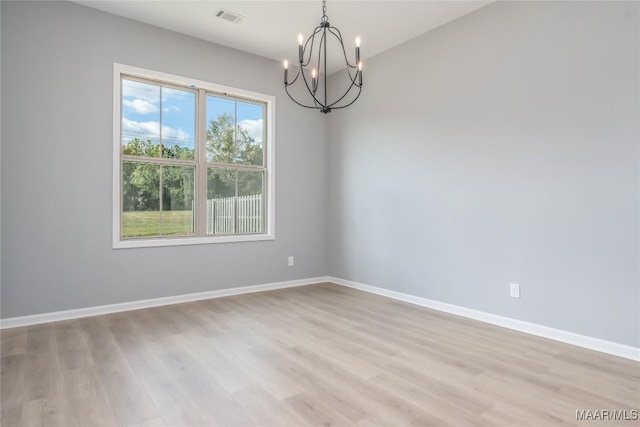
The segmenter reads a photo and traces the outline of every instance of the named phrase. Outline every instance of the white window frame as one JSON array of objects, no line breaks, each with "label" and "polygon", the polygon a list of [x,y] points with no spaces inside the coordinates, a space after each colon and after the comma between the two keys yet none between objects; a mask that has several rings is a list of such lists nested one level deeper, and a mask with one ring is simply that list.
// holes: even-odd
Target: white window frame
[{"label": "white window frame", "polygon": [[[275,96],[267,95],[190,78],[141,68],[122,64],[113,63],[113,190],[113,213],[112,232],[114,249],[188,245],[275,240]],[[265,197],[266,232],[261,234],[163,237],[123,239],[121,235],[122,169],[121,164],[121,79],[123,75],[158,81],[164,83],[200,89],[221,94],[228,96],[258,101],[266,104],[265,124],[266,128],[264,147],[265,163],[265,182],[263,190]],[[201,129],[196,129],[196,150],[198,150],[202,140]],[[203,100],[196,112],[200,117],[199,123],[204,123]],[[198,212],[197,217],[202,214]]]}]

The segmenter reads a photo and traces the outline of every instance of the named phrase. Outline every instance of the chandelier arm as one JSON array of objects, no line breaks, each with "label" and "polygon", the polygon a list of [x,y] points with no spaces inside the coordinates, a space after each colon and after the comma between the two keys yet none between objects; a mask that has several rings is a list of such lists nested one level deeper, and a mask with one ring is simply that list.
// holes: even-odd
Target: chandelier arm
[{"label": "chandelier arm", "polygon": [[[325,107],[325,105],[316,98],[316,93],[310,88],[306,78],[303,70],[302,77],[309,93],[313,99],[313,103],[315,104],[316,108]],[[320,56],[322,52],[322,45],[323,41],[326,45],[326,40],[324,40],[325,33],[323,32],[320,38],[320,45],[318,48],[318,65],[317,63],[318,71],[318,79],[320,79]],[[322,26],[318,26],[315,31],[313,35],[314,39],[318,32],[322,30]],[[327,83],[327,79],[328,78],[324,77],[324,82],[325,88]],[[309,60],[307,63],[308,65],[311,61],[311,54],[309,54]],[[313,53],[313,47],[312,50]]]},{"label": "chandelier arm", "polygon": [[311,41],[310,51],[309,56],[309,60],[305,63],[302,64],[302,66],[308,66],[313,56],[313,50],[315,37],[317,33],[321,31],[321,26],[317,26],[312,34],[307,40],[305,43],[304,47],[304,51],[306,51],[308,43]]},{"label": "chandelier arm", "polygon": [[358,77],[358,73],[362,72],[360,71],[356,71],[356,75],[352,77],[349,71],[347,69],[349,77],[349,78],[353,85],[358,86],[356,87],[361,87],[361,85],[357,83],[356,82],[356,78]]},{"label": "chandelier arm", "polygon": [[[355,76],[351,76],[351,68],[357,68],[350,64],[348,60],[341,33],[338,28],[333,27],[329,27],[329,31],[339,40],[342,47],[343,51],[344,58],[347,65],[346,71],[351,82],[354,83],[358,75],[359,70],[356,70],[356,72]],[[331,29],[335,29],[338,33],[338,34],[334,33]]]},{"label": "chandelier arm", "polygon": [[[301,74],[306,87],[309,93],[312,97],[314,101],[324,108],[326,106],[316,98],[315,94],[310,88],[303,70],[301,70]],[[325,77],[325,81],[326,83],[326,79]]]},{"label": "chandelier arm", "polygon": [[311,106],[305,105],[297,101],[289,92],[287,87],[285,87],[285,91],[291,100],[298,105],[305,108],[313,109],[317,109],[317,106]]},{"label": "chandelier arm", "polygon": [[322,43],[324,35],[324,32],[320,39],[320,45],[318,49],[318,53],[317,64],[318,74],[320,71],[321,58],[322,48]]},{"label": "chandelier arm", "polygon": [[358,73],[362,72],[361,71],[361,70],[356,71],[356,72],[355,76],[352,76],[349,69],[346,69],[349,79],[350,80],[352,84],[349,89],[350,91],[351,86],[361,87],[362,85],[356,82],[356,78],[358,77]]},{"label": "chandelier arm", "polygon": [[[343,39],[340,30],[336,27],[329,27],[329,31],[335,36],[339,39],[342,48],[345,61],[349,68],[357,68],[357,64],[353,65],[349,62],[344,45]],[[335,33],[331,30],[335,30],[338,34]]]},{"label": "chandelier arm", "polygon": [[[316,93],[319,86],[320,75],[319,70],[320,72],[320,57],[322,50],[322,44],[324,35],[324,31],[320,38],[318,49],[318,58],[316,66],[318,71],[316,83],[313,92],[311,92],[312,98],[314,102],[315,107],[318,109],[324,108],[324,106],[316,97]],[[309,62],[311,62],[311,56],[310,54]],[[326,79],[323,83],[326,84]],[[320,26],[316,28],[322,28]],[[313,87],[313,81],[312,84]],[[315,38],[315,33],[314,36]]]},{"label": "chandelier arm", "polygon": [[340,109],[345,108],[351,105],[358,99],[360,95],[362,90],[362,86],[358,86],[359,88],[358,94],[356,96],[351,102],[345,105],[336,107],[332,107],[332,109]]},{"label": "chandelier arm", "polygon": [[361,91],[361,86],[359,86],[354,82],[356,81],[352,81],[351,85],[348,88],[344,94],[337,100],[329,105],[327,106],[332,107],[341,101],[349,94],[354,86],[358,87]]},{"label": "chandelier arm", "polygon": [[[304,65],[299,67],[298,72],[296,76],[292,82],[285,85],[285,89],[288,96],[297,104],[303,107],[307,108],[311,108],[318,109],[318,105],[323,108],[326,106],[320,102],[316,97],[314,92],[310,88],[304,72]],[[311,106],[305,105],[295,100],[288,90],[288,87],[294,84],[300,76],[301,74],[302,78],[309,93],[314,101],[315,106]],[[326,84],[326,77],[325,82]]]},{"label": "chandelier arm", "polygon": [[[319,102],[315,95],[319,86],[318,82],[320,78],[320,76],[318,73],[316,82],[314,88],[313,86],[313,80],[312,83],[312,87],[313,91],[310,91],[316,109],[321,109],[319,108],[324,107]],[[321,50],[322,49],[318,48],[318,52],[320,55]],[[319,70],[319,61],[317,65],[318,67]],[[309,61],[310,62],[311,61],[311,57]]]},{"label": "chandelier arm", "polygon": [[324,107],[322,105],[317,102],[315,97],[313,97],[314,103],[314,105],[316,109],[321,109],[319,108]]},{"label": "chandelier arm", "polygon": [[299,77],[301,68],[299,68],[297,73],[293,81],[289,82],[290,83],[285,84],[285,88],[289,86],[292,86],[296,82]]}]

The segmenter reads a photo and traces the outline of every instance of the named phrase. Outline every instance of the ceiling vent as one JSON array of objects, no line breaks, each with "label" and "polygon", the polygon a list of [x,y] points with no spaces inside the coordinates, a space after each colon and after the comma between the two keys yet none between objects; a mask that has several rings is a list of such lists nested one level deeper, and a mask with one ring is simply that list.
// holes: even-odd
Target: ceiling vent
[{"label": "ceiling vent", "polygon": [[216,17],[223,19],[236,24],[240,22],[244,17],[236,13],[228,11],[229,10],[219,9],[216,13]]}]

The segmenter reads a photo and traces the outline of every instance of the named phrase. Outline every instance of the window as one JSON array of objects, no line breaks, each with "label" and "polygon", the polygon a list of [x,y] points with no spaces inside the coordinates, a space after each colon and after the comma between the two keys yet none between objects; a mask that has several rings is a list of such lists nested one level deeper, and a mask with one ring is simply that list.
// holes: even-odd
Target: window
[{"label": "window", "polygon": [[265,240],[274,238],[274,97],[114,63],[114,195],[113,248],[160,246],[223,242]]}]

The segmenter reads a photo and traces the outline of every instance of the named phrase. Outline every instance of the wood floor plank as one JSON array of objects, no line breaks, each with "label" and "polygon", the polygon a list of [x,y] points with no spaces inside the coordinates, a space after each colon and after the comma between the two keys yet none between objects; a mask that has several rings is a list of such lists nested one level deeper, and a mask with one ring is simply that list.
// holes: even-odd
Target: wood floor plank
[{"label": "wood floor plank", "polygon": [[455,403],[457,408],[461,411],[466,411],[472,414],[480,414],[493,407],[495,403],[471,382],[469,378],[454,380],[450,377],[442,376],[437,370],[425,370],[413,365],[387,364],[383,374],[377,376],[372,380],[380,385],[383,381],[388,384],[395,384],[399,389],[406,388],[408,384],[416,389],[415,393],[429,394],[436,392],[436,399]]},{"label": "wood floor plank", "polygon": [[109,400],[115,418],[118,424],[127,426],[140,424],[148,420],[158,418],[159,415],[149,398],[141,386],[139,380],[132,371],[124,355],[106,325],[106,316],[92,318],[80,319],[81,326],[86,333],[88,349],[96,365],[98,375]]},{"label": "wood floor plank", "polygon": [[640,363],[541,338],[344,287],[325,283],[316,285],[214,299],[0,331],[1,356],[0,396],[2,426],[48,425],[66,427],[113,426],[323,426],[567,426],[600,425],[640,426],[640,420],[612,421],[577,421],[576,409],[640,410]]},{"label": "wood floor plank", "polygon": [[291,427],[308,426],[304,419],[298,415],[288,406],[282,402],[276,399],[260,386],[253,386],[233,393],[234,398],[241,404],[244,409],[254,420],[253,426],[276,426]]},{"label": "wood floor plank", "polygon": [[69,427],[104,427],[116,425],[117,423],[115,419],[108,399],[98,375],[94,367],[83,367],[78,369],[68,370],[63,373],[62,383],[66,406],[67,422]]},{"label": "wood floor plank", "polygon": [[166,427],[167,425],[163,420],[162,418],[154,418],[156,419],[148,420],[134,427]]},{"label": "wood floor plank", "polygon": [[217,382],[229,393],[235,393],[255,386],[255,381],[251,379],[250,374],[239,365],[226,357],[218,351],[218,342],[214,337],[204,338],[185,335],[176,338],[188,354],[196,360],[211,377],[216,378]]},{"label": "wood floor plank", "polygon": [[61,392],[60,387],[61,372],[59,363],[57,346],[54,327],[41,326],[36,328],[28,328],[27,341],[27,345],[25,355],[25,384],[23,392],[23,401],[28,401],[56,396]]},{"label": "wood floor plank", "polygon": [[508,405],[515,413],[528,414],[522,418],[538,420],[546,425],[576,425],[575,412],[575,403],[563,397],[555,385],[537,384],[531,384],[521,378],[514,378],[499,372],[484,372],[473,379],[478,388],[493,398],[496,403],[504,406]]},{"label": "wood floor plank", "polygon": [[22,418],[22,404],[7,404],[2,406],[1,411],[0,425],[7,427],[16,426],[14,427],[19,427],[24,425]]},{"label": "wood floor plank", "polygon": [[[156,342],[146,343],[142,334],[125,313],[109,317],[108,324],[109,330],[120,347],[132,370],[154,405],[163,423],[174,425],[205,426],[210,422],[207,415],[196,406],[190,397],[162,362],[160,355],[169,348],[175,349],[176,345],[168,345],[156,346]],[[142,423],[143,425],[153,420],[149,420]],[[167,337],[171,341],[174,337]]]},{"label": "wood floor plank", "polygon": [[[380,374],[382,370],[360,354],[346,350],[335,345],[329,340],[325,340],[322,345],[324,355],[329,358],[337,364],[345,366],[349,366],[352,373],[364,379],[370,378]],[[286,329],[282,334],[287,342],[291,344],[289,347],[301,347],[313,348],[318,345],[318,340],[311,338],[305,334],[296,333]]]},{"label": "wood floor plank", "polygon": [[190,400],[203,412],[207,414],[214,425],[236,426],[243,426],[251,423],[251,417],[242,408],[232,395],[228,393],[215,380],[202,375],[204,368],[186,352],[163,353],[160,357],[168,371],[172,373],[178,382],[188,395]]},{"label": "wood floor plank", "polygon": [[286,354],[293,360],[305,366],[310,370],[318,371],[325,382],[333,385],[332,389],[336,400],[344,400],[346,404],[359,408],[362,414],[360,421],[366,419],[389,425],[410,425],[415,423],[427,425],[436,425],[445,426],[449,424],[436,415],[427,412],[407,401],[391,393],[383,387],[370,380],[363,380],[351,373],[349,366],[338,365],[325,358],[324,355],[313,350],[301,347],[295,347],[286,350]]},{"label": "wood floor plank", "polygon": [[391,393],[401,399],[421,409],[429,414],[437,413],[440,418],[437,423],[439,426],[445,424],[454,426],[461,425],[488,425],[488,423],[482,423],[479,415],[488,408],[484,408],[480,411],[475,410],[459,405],[464,401],[461,399],[451,399],[451,395],[439,387],[420,387],[415,384],[387,374],[382,374],[370,380],[379,386],[383,389],[390,390]]},{"label": "wood floor plank", "polygon": [[0,350],[1,356],[17,355],[26,353],[27,335],[27,328],[22,327],[7,330],[2,333],[0,341]]},{"label": "wood floor plank", "polygon": [[22,354],[4,356],[1,359],[0,377],[1,417],[0,425],[4,426],[22,426],[22,409],[25,372],[25,360],[26,356]]},{"label": "wood floor plank", "polygon": [[25,362],[26,356],[23,354],[19,355],[12,355],[1,357],[0,386],[0,393],[3,405],[20,404],[23,402],[23,391],[25,383]]},{"label": "wood floor plank", "polygon": [[321,395],[316,395],[310,391],[304,393],[295,395],[286,399],[285,404],[308,424],[312,426],[347,426],[353,424],[344,415],[334,410],[331,407],[326,405],[324,400]]},{"label": "wood floor plank", "polygon": [[49,397],[31,400],[22,404],[22,421],[25,426],[40,426],[65,427],[69,425],[66,409],[66,402],[64,396],[60,394]]},{"label": "wood floor plank", "polygon": [[323,396],[322,401],[336,412],[341,414],[343,418],[347,420],[349,424],[354,424],[366,416],[366,411],[361,404],[353,399],[349,399],[345,397],[345,389],[341,383],[337,381],[332,381],[327,379],[327,371],[324,366],[316,365],[310,368],[309,364],[303,364],[287,356],[291,352],[295,352],[297,348],[288,349],[286,353],[277,349],[265,347],[259,347],[252,349],[253,353],[301,386],[307,392],[319,396]]},{"label": "wood floor plank", "polygon": [[77,322],[69,321],[71,322],[60,322],[56,324],[55,333],[58,353],[61,369],[65,370],[69,370],[87,367],[91,367],[95,365],[88,350],[85,338],[84,333],[78,326]]},{"label": "wood floor plank", "polygon": [[304,388],[288,377],[283,373],[278,371],[275,366],[272,366],[267,362],[252,354],[248,349],[240,352],[235,352],[231,349],[227,347],[219,348],[225,357],[232,360],[240,366],[244,371],[248,373],[253,381],[262,387],[279,400],[286,399],[304,392]]}]

